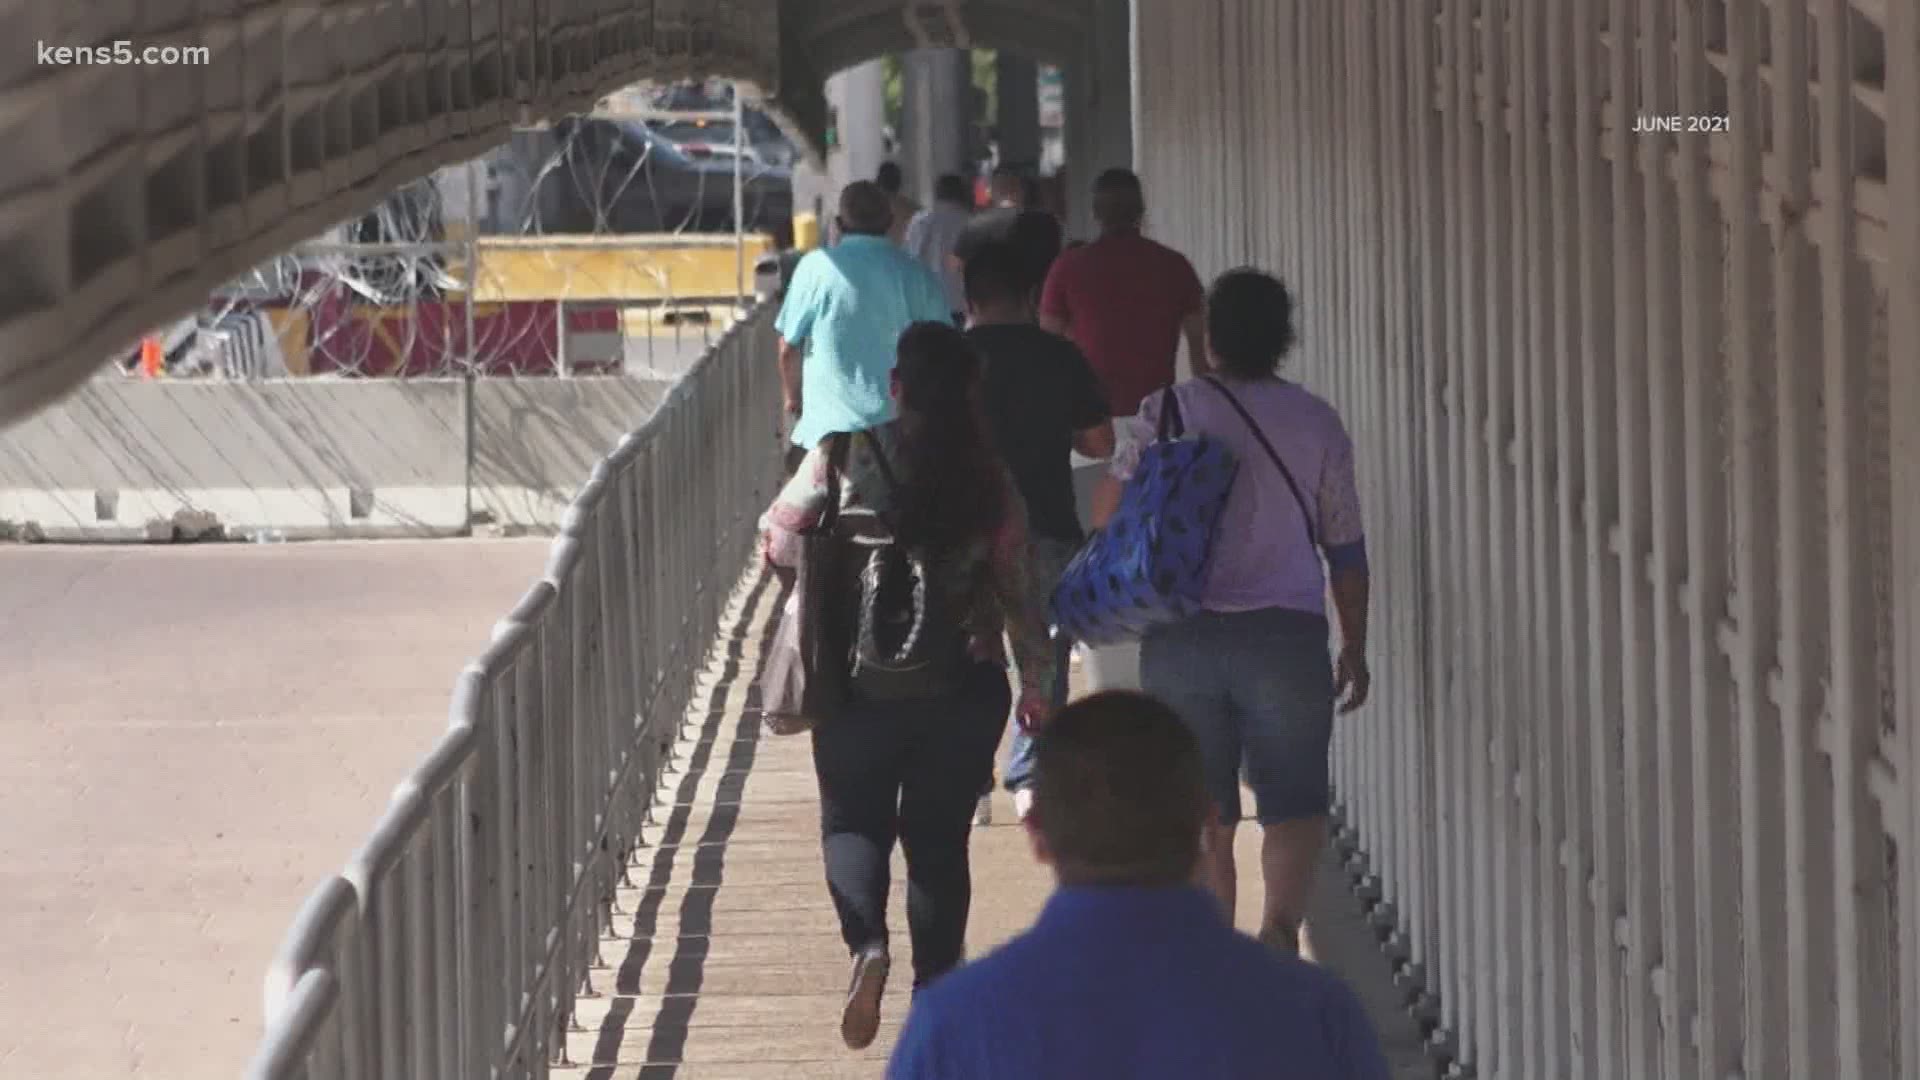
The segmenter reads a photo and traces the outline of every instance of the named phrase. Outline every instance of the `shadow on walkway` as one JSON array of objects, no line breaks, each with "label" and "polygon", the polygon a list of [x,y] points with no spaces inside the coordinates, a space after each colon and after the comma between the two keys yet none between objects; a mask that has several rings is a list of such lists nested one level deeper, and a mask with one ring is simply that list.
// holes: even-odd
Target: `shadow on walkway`
[{"label": "shadow on walkway", "polygon": [[[688,718],[663,787],[665,817],[645,858],[646,876],[618,893],[614,968],[591,973],[595,996],[579,1002],[578,1017],[585,1030],[569,1039],[570,1074],[605,1080],[835,1080],[878,1077],[905,1014],[907,993],[891,994],[874,1048],[856,1055],[840,1045],[838,1022],[848,963],[825,889],[819,849],[817,797],[807,739],[763,737],[753,680],[783,598],[771,579],[762,577],[749,588],[737,619],[723,628],[708,689]],[[1351,979],[1374,1011],[1393,1057],[1397,1080],[1431,1075],[1419,1053],[1418,1031],[1395,1010],[1388,968],[1330,862],[1320,895],[1316,940],[1325,961]],[[975,892],[968,950],[977,956],[1028,926],[1050,891],[1047,876],[1032,860],[1019,826],[1007,824],[974,831]],[[1012,807],[1002,797],[995,820],[1013,823]],[[895,860],[896,895],[904,894],[901,865]],[[1257,836],[1248,829],[1240,842],[1257,846]],[[895,958],[899,971],[911,967],[905,954]],[[1258,911],[1251,895],[1241,909]]]}]

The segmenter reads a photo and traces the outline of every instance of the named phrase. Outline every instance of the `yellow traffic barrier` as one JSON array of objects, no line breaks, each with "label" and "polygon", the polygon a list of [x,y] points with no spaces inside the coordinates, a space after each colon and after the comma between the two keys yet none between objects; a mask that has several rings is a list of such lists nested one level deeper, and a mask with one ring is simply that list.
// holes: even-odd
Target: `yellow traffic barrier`
[{"label": "yellow traffic barrier", "polygon": [[811,212],[803,212],[793,217],[793,234],[795,249],[804,252],[813,250],[821,245],[821,230],[819,216]]},{"label": "yellow traffic barrier", "polygon": [[[732,236],[698,235],[605,235],[601,236],[484,237],[477,244],[478,267],[474,299],[480,302],[559,300],[576,301],[718,301],[735,297],[740,285],[738,253]],[[745,238],[745,289],[752,293],[754,263],[775,249],[771,237],[756,233]],[[456,262],[447,269],[456,280],[464,280],[465,268]]]}]

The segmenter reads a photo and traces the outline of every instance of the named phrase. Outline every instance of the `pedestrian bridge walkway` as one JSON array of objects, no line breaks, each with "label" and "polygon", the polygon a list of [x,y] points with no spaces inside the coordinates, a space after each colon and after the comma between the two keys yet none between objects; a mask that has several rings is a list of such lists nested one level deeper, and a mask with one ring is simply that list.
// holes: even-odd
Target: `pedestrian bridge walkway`
[{"label": "pedestrian bridge walkway", "polygon": [[[770,307],[729,329],[646,424],[594,471],[554,544],[550,565],[457,683],[448,734],[402,783],[367,841],[340,876],[320,885],[296,920],[266,980],[267,1034],[248,1080],[471,1076],[748,1080],[875,1075],[902,1020],[906,990],[890,998],[881,1039],[862,1056],[841,1047],[837,1021],[849,967],[824,884],[808,739],[763,737],[752,686],[779,596],[772,579],[749,564],[754,523],[776,482],[779,448],[754,418],[775,415]],[[1409,1076],[1421,1075],[1423,1033],[1404,1007],[1419,986],[1396,974],[1379,947],[1392,922],[1364,919],[1344,874],[1329,862],[1318,921],[1322,958],[1361,988]],[[1050,888],[1003,798],[999,825],[977,831],[970,948],[977,955],[1031,923]],[[1244,912],[1257,912],[1258,875],[1246,874]],[[896,946],[908,957],[902,907]]]},{"label": "pedestrian bridge walkway", "polygon": [[[818,805],[807,739],[763,736],[750,682],[779,597],[770,579],[755,581],[721,635],[710,678],[703,682],[662,777],[649,844],[638,851],[627,882],[617,891],[612,933],[602,946],[606,967],[589,972],[592,997],[581,1000],[559,1076],[582,1075],[600,1080],[869,1080],[878,1075],[904,1016],[908,996],[904,978],[891,988],[880,1038],[868,1052],[852,1054],[840,1044],[839,1023],[849,964],[825,890],[818,839]],[[1431,1075],[1414,1024],[1398,1006],[1388,967],[1344,882],[1330,865],[1314,920],[1324,960],[1366,992],[1399,1068],[1395,1080]],[[1008,801],[999,799],[997,824],[974,833],[974,894],[969,946],[976,956],[1030,924],[1047,895],[1050,879],[1031,858]],[[903,880],[897,858],[893,919],[900,958],[895,971],[907,972]],[[1257,911],[1257,875],[1247,875],[1242,911]]]}]

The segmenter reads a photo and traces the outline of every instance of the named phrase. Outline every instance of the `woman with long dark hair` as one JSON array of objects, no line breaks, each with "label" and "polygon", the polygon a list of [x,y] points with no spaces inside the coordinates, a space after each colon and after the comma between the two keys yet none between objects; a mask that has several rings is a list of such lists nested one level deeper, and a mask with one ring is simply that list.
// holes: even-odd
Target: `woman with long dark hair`
[{"label": "woman with long dark hair", "polygon": [[[847,582],[852,618],[860,623],[854,668],[871,638],[881,635],[874,609],[914,611],[911,636],[917,666],[886,671],[886,692],[866,692],[856,669],[851,704],[813,731],[813,755],[820,792],[826,877],[854,967],[841,1029],[847,1046],[864,1049],[875,1038],[889,965],[886,908],[892,848],[899,841],[907,861],[907,909],[916,991],[957,965],[963,957],[971,888],[968,845],[976,799],[991,779],[993,759],[1010,704],[1003,637],[1011,638],[1021,678],[1020,719],[1030,725],[1044,719],[1054,664],[1043,614],[1026,589],[1027,543],[1024,504],[990,440],[979,402],[981,362],[963,335],[950,325],[917,322],[901,336],[891,384],[899,418],[867,432],[831,438],[812,451],[765,518],[765,554],[776,567],[794,565],[797,535],[820,522],[826,510],[831,462],[840,460],[840,529],[874,541],[859,580]],[[879,559],[905,558],[913,569],[903,596],[877,596],[887,585]]]}]

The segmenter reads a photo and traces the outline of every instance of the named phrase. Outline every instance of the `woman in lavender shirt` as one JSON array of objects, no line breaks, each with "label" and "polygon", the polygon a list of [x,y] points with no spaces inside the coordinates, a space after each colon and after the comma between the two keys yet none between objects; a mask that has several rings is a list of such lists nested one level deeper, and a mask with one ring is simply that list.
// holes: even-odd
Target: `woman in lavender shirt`
[{"label": "woman in lavender shirt", "polygon": [[[1220,814],[1207,843],[1203,872],[1232,919],[1236,884],[1232,836],[1241,816],[1242,768],[1263,833],[1261,865],[1266,889],[1259,936],[1274,945],[1300,950],[1301,926],[1326,833],[1331,798],[1328,753],[1335,712],[1353,712],[1365,702],[1371,682],[1366,653],[1369,576],[1349,434],[1331,405],[1278,372],[1295,341],[1292,299],[1282,282],[1256,270],[1237,270],[1220,277],[1209,293],[1207,319],[1215,376],[1187,381],[1174,388],[1187,431],[1227,443],[1241,465],[1212,550],[1201,615],[1151,631],[1142,644],[1141,686],[1174,708],[1200,741],[1209,789]],[[1158,424],[1162,394],[1145,402],[1095,504],[1094,523],[1104,524]],[[1328,592],[1339,627],[1338,651],[1329,654]]]}]

